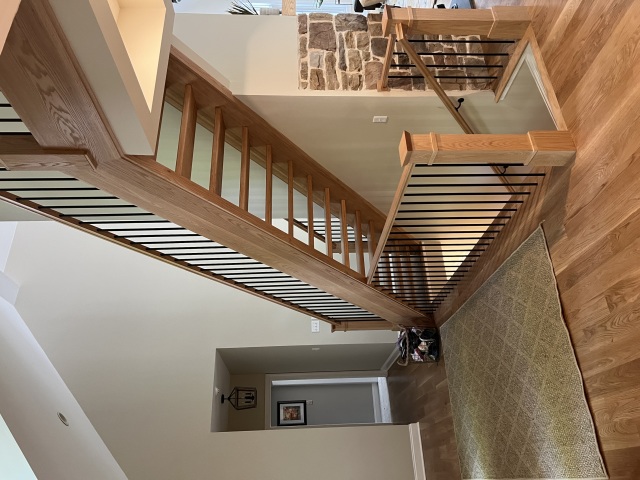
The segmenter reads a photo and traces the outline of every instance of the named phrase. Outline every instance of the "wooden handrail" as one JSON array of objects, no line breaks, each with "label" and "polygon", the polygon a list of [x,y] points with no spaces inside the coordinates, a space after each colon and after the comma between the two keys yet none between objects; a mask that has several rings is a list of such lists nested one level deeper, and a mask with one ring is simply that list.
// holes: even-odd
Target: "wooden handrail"
[{"label": "wooden handrail", "polygon": [[402,174],[391,205],[387,219],[379,237],[376,249],[370,261],[370,268],[367,277],[367,283],[371,283],[376,272],[379,261],[381,257],[397,215],[398,210],[414,168],[414,163],[408,163],[404,165]]},{"label": "wooden handrail", "polygon": [[490,9],[441,9],[419,8],[393,8],[385,6],[382,23],[384,36],[388,36],[395,31],[396,25],[403,24],[410,28],[410,33],[419,33],[431,35],[478,35],[493,39],[518,39],[522,37],[531,23],[531,19],[528,7],[510,6],[495,6]]}]

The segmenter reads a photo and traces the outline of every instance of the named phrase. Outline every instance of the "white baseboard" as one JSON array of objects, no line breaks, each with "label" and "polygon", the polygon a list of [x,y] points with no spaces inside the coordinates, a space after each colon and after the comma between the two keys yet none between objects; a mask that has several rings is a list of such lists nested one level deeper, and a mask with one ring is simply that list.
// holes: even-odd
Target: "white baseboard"
[{"label": "white baseboard", "polygon": [[409,431],[414,475],[415,480],[426,480],[426,475],[423,455],[422,450],[422,446],[419,423],[415,423],[409,424]]}]

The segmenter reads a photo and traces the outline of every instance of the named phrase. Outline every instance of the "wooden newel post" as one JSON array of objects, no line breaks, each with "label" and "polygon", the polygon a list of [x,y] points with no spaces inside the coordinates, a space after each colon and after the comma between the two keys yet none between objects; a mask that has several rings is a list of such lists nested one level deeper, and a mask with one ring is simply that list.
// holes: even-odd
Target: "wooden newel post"
[{"label": "wooden newel post", "polygon": [[575,145],[568,131],[540,131],[523,134],[477,134],[473,135],[457,134],[411,134],[405,131],[402,135],[399,147],[400,162],[402,166],[419,163],[429,165],[450,163],[476,165],[505,163],[506,164],[520,163],[524,165],[541,166],[563,166],[574,159],[576,150]]}]

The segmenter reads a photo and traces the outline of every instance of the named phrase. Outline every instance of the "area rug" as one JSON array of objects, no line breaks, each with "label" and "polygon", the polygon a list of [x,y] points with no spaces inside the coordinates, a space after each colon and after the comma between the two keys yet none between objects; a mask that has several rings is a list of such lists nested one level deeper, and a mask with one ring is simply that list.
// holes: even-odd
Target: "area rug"
[{"label": "area rug", "polygon": [[543,232],[539,227],[490,278],[441,328],[441,333],[462,474],[464,479],[598,479],[607,478],[597,442],[592,419],[585,399],[581,377],[563,318],[552,267]]}]

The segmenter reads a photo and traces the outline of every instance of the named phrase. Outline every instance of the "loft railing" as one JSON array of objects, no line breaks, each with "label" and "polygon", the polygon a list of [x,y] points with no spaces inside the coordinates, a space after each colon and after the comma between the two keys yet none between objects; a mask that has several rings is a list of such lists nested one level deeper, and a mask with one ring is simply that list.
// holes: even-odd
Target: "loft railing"
[{"label": "loft railing", "polygon": [[[193,181],[208,189],[211,194],[232,203],[261,223],[264,228],[275,227],[288,235],[289,241],[304,244],[303,248],[325,257],[327,263],[338,262],[355,274],[365,276],[377,237],[385,221],[385,216],[280,134],[249,109],[209,78],[177,51],[173,51],[168,70],[166,99],[157,160],[185,179]],[[323,226],[327,224],[335,226],[329,231]]]},{"label": "loft railing", "polygon": [[403,173],[386,223],[372,261],[374,265],[368,277],[369,282],[428,314],[433,314],[459,282],[463,282],[471,268],[528,198],[537,193],[536,188],[545,178],[546,168],[568,164],[575,156],[575,147],[569,133],[562,131],[532,132],[522,135],[441,135],[437,134],[415,135],[404,132],[399,149]]},{"label": "loft railing", "polygon": [[[388,90],[388,79],[407,77],[403,69],[414,68],[419,74],[409,75],[409,78],[424,78],[426,83],[446,102],[442,87],[443,79],[475,83],[480,82],[495,90],[501,82],[502,73],[509,64],[510,55],[514,50],[516,41],[524,37],[530,24],[530,17],[526,7],[497,7],[489,9],[459,9],[393,8],[386,6],[383,17],[383,31],[389,40],[378,87],[379,92]],[[463,75],[442,74],[437,71],[452,68],[464,71]],[[440,45],[440,48],[416,51],[413,44],[425,46]],[[446,49],[454,44],[467,46],[464,52]],[[477,57],[483,60],[481,64],[471,64],[466,60],[470,57]],[[438,58],[440,62],[424,63],[430,58]],[[410,62],[403,62],[406,56]],[[469,46],[477,47],[470,51]]]}]

